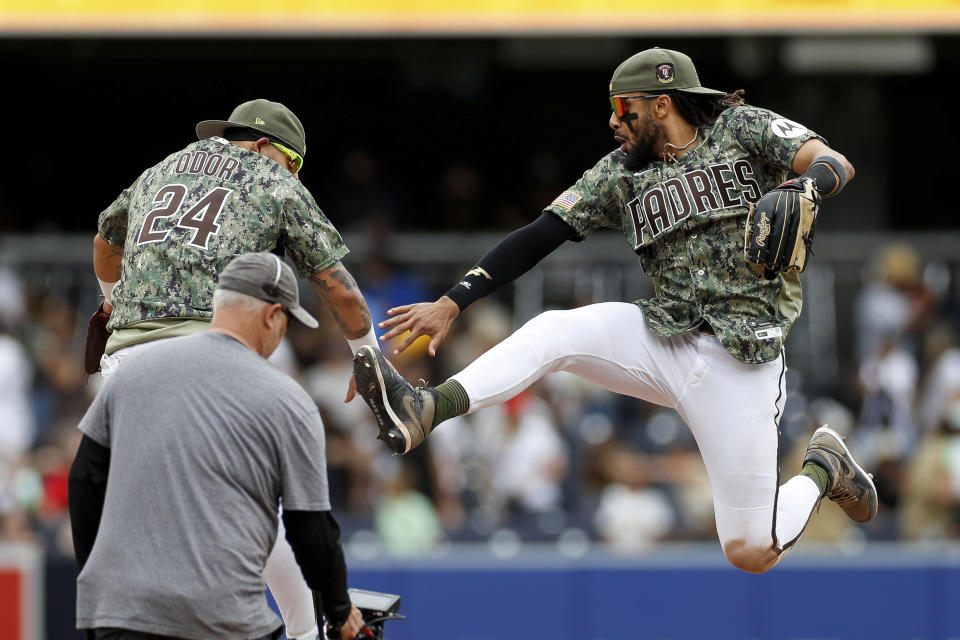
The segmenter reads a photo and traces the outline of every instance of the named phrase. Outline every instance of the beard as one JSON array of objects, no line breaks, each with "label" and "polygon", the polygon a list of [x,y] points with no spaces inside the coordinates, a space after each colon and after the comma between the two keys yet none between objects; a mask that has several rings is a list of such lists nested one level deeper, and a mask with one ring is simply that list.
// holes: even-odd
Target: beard
[{"label": "beard", "polygon": [[640,121],[639,132],[636,136],[637,140],[632,146],[624,163],[624,167],[630,171],[638,171],[643,168],[658,157],[654,150],[661,137],[661,132],[652,121],[648,114]]}]

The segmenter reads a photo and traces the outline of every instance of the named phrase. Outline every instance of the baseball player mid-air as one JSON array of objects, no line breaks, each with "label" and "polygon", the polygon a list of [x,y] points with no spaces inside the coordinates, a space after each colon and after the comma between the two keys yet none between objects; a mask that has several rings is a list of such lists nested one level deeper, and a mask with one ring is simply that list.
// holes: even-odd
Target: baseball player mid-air
[{"label": "baseball player mid-air", "polygon": [[[271,251],[290,257],[300,276],[307,278],[333,316],[354,353],[363,344],[378,348],[369,311],[355,280],[340,260],[348,252],[339,234],[298,178],[306,152],[305,131],[299,119],[281,103],[258,99],[238,105],[227,121],[207,120],[196,125],[197,140],[146,170],[100,215],[94,245],[94,268],[104,294],[104,303],[91,320],[85,365],[89,373],[101,369],[106,380],[125,360],[169,338],[208,330],[212,316],[214,288],[223,269],[240,253]],[[318,637],[313,600],[283,532],[282,527],[264,573],[291,637],[308,639]],[[327,611],[349,611],[348,603],[328,603]],[[344,620],[329,621],[338,627]]]},{"label": "baseball player mid-air", "polygon": [[797,541],[822,497],[837,502],[851,519],[870,521],[877,511],[877,493],[870,476],[857,464],[839,435],[825,426],[814,431],[800,473],[781,484],[778,464],[779,422],[785,403],[785,339],[802,306],[800,280],[821,198],[838,194],[855,173],[850,163],[805,126],[744,102],[742,91],[727,93],[702,87],[691,58],[679,52],[654,47],[630,57],[615,70],[608,90],[613,111],[609,121],[617,147],[559,195],[534,222],[508,235],[439,300],[389,309],[383,341],[410,332],[397,346],[398,353],[424,334],[431,337],[427,352],[434,356],[455,317],[468,305],[521,275],[566,241],[581,241],[598,228],[620,229],[654,285],[654,297],[632,303],[598,303],[570,310],[544,312],[440,385],[414,387],[396,373],[378,350],[362,346],[353,358],[357,388],[375,414],[383,441],[398,455],[418,446],[441,421],[506,401],[550,371],[568,371],[618,393],[676,409],[696,438],[711,483],[718,535],[728,561],[749,573],[770,570]]}]

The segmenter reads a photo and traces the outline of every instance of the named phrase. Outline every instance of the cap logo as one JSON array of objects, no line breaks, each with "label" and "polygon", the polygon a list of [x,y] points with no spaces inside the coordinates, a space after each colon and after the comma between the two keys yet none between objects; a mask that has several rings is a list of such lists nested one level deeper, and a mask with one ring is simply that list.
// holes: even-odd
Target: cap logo
[{"label": "cap logo", "polygon": [[258,125],[262,125],[266,124],[260,117],[256,117],[254,123],[254,124]]},{"label": "cap logo", "polygon": [[675,77],[675,71],[672,63],[664,63],[656,66],[656,76],[658,81],[663,84],[668,84],[674,81]]}]

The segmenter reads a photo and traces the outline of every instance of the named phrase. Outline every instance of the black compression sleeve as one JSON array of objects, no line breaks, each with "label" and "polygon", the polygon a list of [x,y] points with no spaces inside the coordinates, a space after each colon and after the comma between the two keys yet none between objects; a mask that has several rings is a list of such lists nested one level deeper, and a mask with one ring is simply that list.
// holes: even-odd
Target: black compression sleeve
[{"label": "black compression sleeve", "polygon": [[578,234],[555,214],[544,212],[533,222],[511,233],[482,258],[464,277],[445,294],[457,304],[461,311],[473,302],[493,292],[526,272],[566,241],[576,239]]},{"label": "black compression sleeve", "polygon": [[110,449],[101,445],[84,434],[82,438],[70,470],[68,480],[68,504],[75,556],[81,570],[89,556],[97,534],[104,504],[110,457]]},{"label": "black compression sleeve", "polygon": [[320,593],[328,621],[334,626],[341,626],[350,615],[351,603],[347,589],[347,571],[340,540],[339,525],[330,511],[289,511],[284,508],[282,517],[286,530],[286,537],[290,544],[305,580],[311,589]]},{"label": "black compression sleeve", "polygon": [[823,155],[814,159],[811,164],[803,175],[812,179],[817,190],[823,197],[837,195],[844,188],[846,181],[846,173],[840,161],[831,156]]}]

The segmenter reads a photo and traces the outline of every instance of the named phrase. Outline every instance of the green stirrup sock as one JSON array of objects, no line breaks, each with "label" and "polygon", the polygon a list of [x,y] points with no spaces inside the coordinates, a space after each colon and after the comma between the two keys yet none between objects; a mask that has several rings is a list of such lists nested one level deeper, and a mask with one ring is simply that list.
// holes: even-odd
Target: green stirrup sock
[{"label": "green stirrup sock", "polygon": [[826,470],[820,465],[810,461],[804,465],[800,473],[809,477],[813,480],[819,489],[821,497],[825,495],[829,482],[829,476]]},{"label": "green stirrup sock", "polygon": [[470,401],[465,390],[459,383],[454,380],[448,380],[434,388],[437,394],[436,401],[436,408],[434,414],[434,420],[431,428],[443,421],[453,417],[465,414],[469,409],[470,405]]}]

